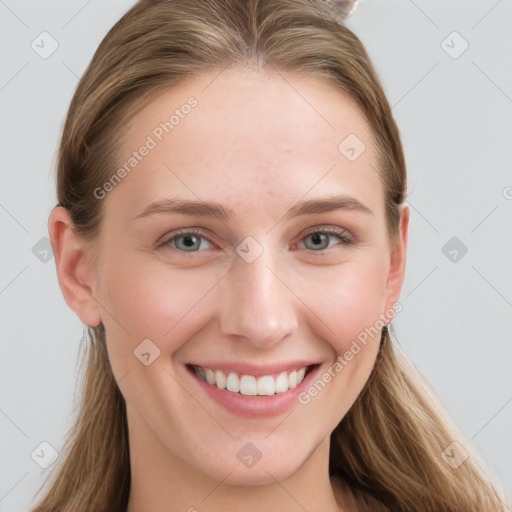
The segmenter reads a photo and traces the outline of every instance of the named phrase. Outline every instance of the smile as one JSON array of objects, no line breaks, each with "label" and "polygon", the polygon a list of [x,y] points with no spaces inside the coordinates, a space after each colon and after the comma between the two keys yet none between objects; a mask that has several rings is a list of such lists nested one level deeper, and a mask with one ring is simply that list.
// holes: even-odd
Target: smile
[{"label": "smile", "polygon": [[305,366],[291,371],[283,371],[276,375],[265,375],[257,377],[252,375],[244,374],[240,375],[234,372],[230,372],[226,375],[222,370],[207,368],[199,366],[191,366],[198,377],[209,384],[220,389],[247,396],[272,396],[276,394],[284,393],[296,387],[303,381],[309,367]]},{"label": "smile", "polygon": [[298,397],[311,383],[320,372],[322,364],[304,360],[285,363],[276,363],[265,367],[243,362],[232,363],[222,362],[215,362],[199,364],[186,364],[187,372],[202,392],[215,403],[240,417],[253,418],[268,418],[283,415],[288,413],[300,404]]}]

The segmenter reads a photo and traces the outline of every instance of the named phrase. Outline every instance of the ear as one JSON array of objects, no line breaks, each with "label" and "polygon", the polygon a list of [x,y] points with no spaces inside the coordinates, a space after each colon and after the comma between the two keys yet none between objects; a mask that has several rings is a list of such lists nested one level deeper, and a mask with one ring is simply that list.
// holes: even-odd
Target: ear
[{"label": "ear", "polygon": [[390,264],[386,285],[386,306],[385,311],[394,310],[393,306],[399,299],[405,276],[406,257],[408,238],[409,214],[410,214],[409,207],[404,204],[400,206],[400,220],[398,233],[391,251]]},{"label": "ear", "polygon": [[67,209],[57,206],[52,211],[49,218],[48,226],[49,236],[54,254],[59,285],[67,304],[87,326],[96,327],[102,323],[99,305],[92,295],[94,268],[92,264],[90,243],[75,233],[70,215]]}]

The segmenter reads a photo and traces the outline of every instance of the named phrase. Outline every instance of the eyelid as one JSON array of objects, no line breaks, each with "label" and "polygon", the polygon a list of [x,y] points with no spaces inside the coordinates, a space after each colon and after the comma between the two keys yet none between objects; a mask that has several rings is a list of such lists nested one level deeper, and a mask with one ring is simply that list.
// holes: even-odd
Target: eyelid
[{"label": "eyelid", "polygon": [[346,229],[339,226],[327,225],[322,225],[320,226],[315,226],[308,229],[306,233],[303,237],[315,233],[323,233],[330,234],[345,235],[350,238],[355,239],[351,232]]}]

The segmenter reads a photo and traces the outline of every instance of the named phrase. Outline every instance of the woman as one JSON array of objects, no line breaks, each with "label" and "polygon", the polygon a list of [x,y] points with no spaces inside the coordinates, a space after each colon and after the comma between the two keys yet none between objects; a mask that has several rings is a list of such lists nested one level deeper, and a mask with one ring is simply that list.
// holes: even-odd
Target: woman
[{"label": "woman", "polygon": [[58,205],[51,213],[49,227],[60,285],[67,303],[87,326],[90,335],[80,409],[54,477],[35,511],[295,511],[508,511],[505,499],[480,467],[474,453],[411,368],[393,347],[388,326],[397,308],[405,270],[409,213],[406,204],[406,169],[399,134],[377,76],[359,39],[337,22],[321,2],[302,0],[139,1],[111,30],[98,49],[73,98],[63,132],[58,163]]}]

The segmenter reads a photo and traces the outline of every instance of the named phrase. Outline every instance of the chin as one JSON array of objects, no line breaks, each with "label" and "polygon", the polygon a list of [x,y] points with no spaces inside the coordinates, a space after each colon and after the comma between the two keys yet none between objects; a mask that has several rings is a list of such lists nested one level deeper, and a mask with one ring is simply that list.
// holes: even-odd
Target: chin
[{"label": "chin", "polygon": [[[225,449],[221,449],[222,453],[208,453],[208,461],[202,460],[197,461],[197,467],[214,479],[229,485],[242,486],[258,486],[274,484],[278,481],[286,480],[295,474],[307,461],[315,451],[314,447],[309,450],[304,450],[304,443],[301,451],[297,450],[297,446],[301,446],[301,442],[278,442],[274,446],[262,439],[253,443],[246,439],[231,446],[225,446]],[[261,450],[257,448],[257,444],[261,446]]]}]

